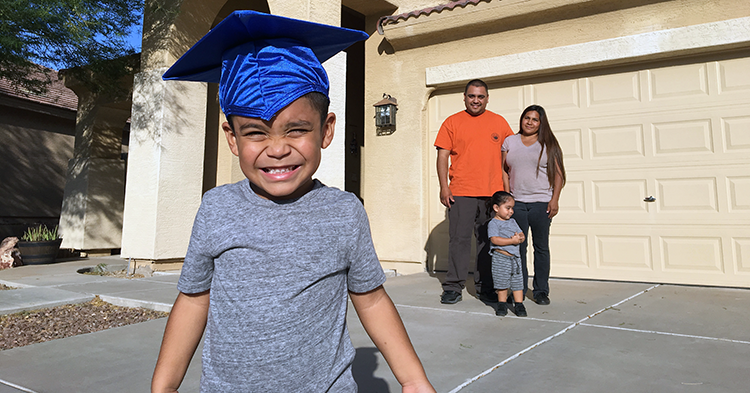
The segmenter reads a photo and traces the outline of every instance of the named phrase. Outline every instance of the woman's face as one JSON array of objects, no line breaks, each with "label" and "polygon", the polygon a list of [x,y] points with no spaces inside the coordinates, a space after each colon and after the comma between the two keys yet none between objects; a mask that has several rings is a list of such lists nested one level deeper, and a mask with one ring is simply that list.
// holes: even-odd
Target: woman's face
[{"label": "woman's face", "polygon": [[533,135],[539,132],[540,118],[539,113],[535,111],[527,111],[523,116],[521,122],[521,130],[523,135]]}]

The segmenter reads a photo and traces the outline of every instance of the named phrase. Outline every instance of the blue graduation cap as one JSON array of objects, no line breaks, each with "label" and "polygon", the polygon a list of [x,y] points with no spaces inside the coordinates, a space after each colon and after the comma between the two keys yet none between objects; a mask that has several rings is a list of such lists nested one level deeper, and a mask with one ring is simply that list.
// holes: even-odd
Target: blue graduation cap
[{"label": "blue graduation cap", "polygon": [[237,115],[269,120],[279,111],[300,97],[311,92],[320,92],[328,97],[329,81],[321,63],[353,44],[369,37],[365,32],[246,10],[235,11],[223,20],[192,47],[164,73],[163,79],[219,83],[219,97],[222,110],[226,116]]}]

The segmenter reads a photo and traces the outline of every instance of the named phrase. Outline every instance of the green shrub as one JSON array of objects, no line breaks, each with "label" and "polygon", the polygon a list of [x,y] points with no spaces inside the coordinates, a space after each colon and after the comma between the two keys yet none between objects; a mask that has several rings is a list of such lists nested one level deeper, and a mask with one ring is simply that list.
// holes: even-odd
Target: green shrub
[{"label": "green shrub", "polygon": [[23,235],[21,239],[23,241],[50,241],[59,239],[60,237],[58,233],[58,226],[55,226],[53,230],[51,230],[45,225],[39,225],[39,226],[27,228]]}]

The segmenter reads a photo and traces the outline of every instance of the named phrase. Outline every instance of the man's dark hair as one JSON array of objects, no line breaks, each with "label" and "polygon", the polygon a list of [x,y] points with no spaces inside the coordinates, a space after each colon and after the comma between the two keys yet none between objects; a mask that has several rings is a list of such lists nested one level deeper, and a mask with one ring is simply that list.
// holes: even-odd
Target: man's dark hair
[{"label": "man's dark hair", "polygon": [[483,87],[488,94],[489,90],[487,84],[483,81],[479,79],[472,79],[474,80],[469,81],[466,86],[464,92],[464,94],[466,94],[470,86]]}]

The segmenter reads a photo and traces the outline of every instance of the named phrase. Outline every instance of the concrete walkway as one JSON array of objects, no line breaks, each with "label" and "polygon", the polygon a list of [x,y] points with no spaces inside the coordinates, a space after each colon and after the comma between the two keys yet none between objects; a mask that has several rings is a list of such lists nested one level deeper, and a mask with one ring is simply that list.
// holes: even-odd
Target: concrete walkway
[{"label": "concrete walkway", "polygon": [[[397,306],[427,373],[438,392],[486,392],[509,391],[553,392],[748,392],[750,343],[750,290],[740,289],[551,279],[551,306],[540,306],[526,300],[529,318],[495,317],[493,309],[464,292],[464,301],[454,305],[439,304],[440,289],[439,278],[426,273],[389,278],[385,287]],[[0,393],[147,392],[166,320],[162,319],[8,350],[0,351]],[[126,266],[117,256],[18,268],[0,271],[0,282],[20,289],[0,292],[0,314],[88,300],[97,294],[110,303],[168,310],[177,294],[177,273],[132,280],[78,274],[77,270],[103,263]],[[364,332],[354,312],[349,314],[349,328],[357,353],[353,370],[362,392],[401,392],[387,365]],[[180,392],[197,392],[200,375],[200,355],[196,355]]]}]

